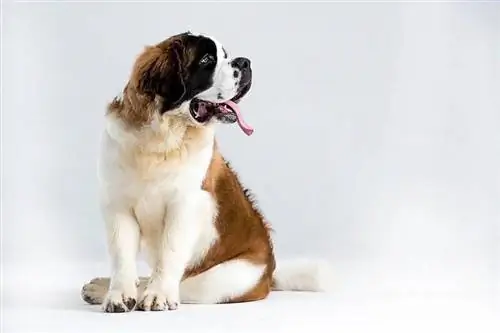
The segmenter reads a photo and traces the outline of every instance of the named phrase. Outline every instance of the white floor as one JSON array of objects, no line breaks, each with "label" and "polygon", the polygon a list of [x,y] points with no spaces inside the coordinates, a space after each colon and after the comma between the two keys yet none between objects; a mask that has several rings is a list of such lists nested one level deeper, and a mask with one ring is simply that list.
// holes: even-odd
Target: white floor
[{"label": "white floor", "polygon": [[[90,264],[77,267],[65,265],[44,265],[39,268],[27,267],[22,268],[3,267],[2,302],[2,332],[208,332],[302,332],[306,331],[345,332],[435,332],[500,332],[499,320],[500,315],[498,298],[486,289],[482,290],[437,287],[433,290],[414,292],[407,288],[384,288],[364,283],[362,278],[353,278],[348,283],[339,283],[338,289],[330,294],[275,292],[265,301],[244,304],[222,305],[182,305],[179,310],[172,312],[135,312],[123,314],[106,314],[101,312],[98,306],[87,305],[80,298],[80,285],[94,275],[101,275],[106,271],[103,264]],[[342,280],[350,277],[344,272]],[[36,276],[32,275],[35,271],[40,273]]]}]

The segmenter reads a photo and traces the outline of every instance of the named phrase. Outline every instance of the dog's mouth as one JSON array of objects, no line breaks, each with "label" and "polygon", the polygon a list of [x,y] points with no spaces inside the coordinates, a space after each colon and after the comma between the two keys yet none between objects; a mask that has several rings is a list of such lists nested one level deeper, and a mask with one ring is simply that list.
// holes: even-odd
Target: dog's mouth
[{"label": "dog's mouth", "polygon": [[247,135],[251,135],[254,131],[252,127],[246,123],[240,111],[239,105],[237,104],[250,88],[250,84],[247,84],[239,91],[235,97],[228,101],[219,103],[210,102],[195,98],[190,102],[190,112],[192,117],[199,123],[207,123],[213,116],[219,121],[226,124],[231,124],[237,122],[242,131]]}]

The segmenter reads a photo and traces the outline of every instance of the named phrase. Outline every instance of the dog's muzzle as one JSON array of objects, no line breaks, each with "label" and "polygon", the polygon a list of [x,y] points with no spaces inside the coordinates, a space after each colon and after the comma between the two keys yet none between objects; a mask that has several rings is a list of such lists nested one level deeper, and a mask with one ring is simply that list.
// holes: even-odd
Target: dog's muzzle
[{"label": "dog's muzzle", "polygon": [[250,64],[250,60],[247,58],[240,57],[234,59],[231,63],[232,67],[240,72],[240,77],[237,94],[229,101],[221,103],[215,103],[202,100],[196,98],[192,100],[190,107],[190,112],[194,119],[200,123],[204,123],[214,117],[219,121],[223,123],[231,123],[238,122],[239,126],[245,134],[250,135],[254,132],[253,128],[247,124],[244,120],[237,103],[247,94],[251,87],[252,81],[252,70]]}]

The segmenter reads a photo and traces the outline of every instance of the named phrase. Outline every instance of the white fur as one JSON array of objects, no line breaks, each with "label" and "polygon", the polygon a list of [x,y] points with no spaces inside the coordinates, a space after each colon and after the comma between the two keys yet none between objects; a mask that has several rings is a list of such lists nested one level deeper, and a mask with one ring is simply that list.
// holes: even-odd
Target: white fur
[{"label": "white fur", "polygon": [[185,152],[185,156],[176,156],[156,159],[156,155],[169,154],[182,141],[174,139],[179,135],[184,135],[186,128],[171,126],[172,120],[165,116],[159,136],[169,138],[169,142],[158,142],[148,137],[147,129],[142,133],[136,133],[134,139],[130,138],[130,130],[125,130],[120,121],[110,116],[108,120],[108,130],[104,136],[101,161],[102,209],[108,231],[109,247],[113,264],[113,268],[110,291],[105,303],[126,297],[131,297],[137,277],[135,263],[140,239],[153,269],[150,284],[145,292],[143,301],[146,308],[150,307],[154,298],[165,301],[164,305],[175,309],[179,301],[179,284],[186,267],[200,261],[218,236],[213,222],[216,215],[216,205],[210,194],[200,189],[212,156],[213,146],[213,129],[205,128],[193,149]]},{"label": "white fur", "polygon": [[203,303],[210,304],[222,302],[237,297],[241,296],[256,285],[262,276],[266,265],[256,265],[245,260],[234,259],[220,264],[196,276],[188,278],[181,283],[180,290],[181,299],[183,303]]},{"label": "white fur", "polygon": [[[257,284],[264,271],[266,265],[256,265],[251,263],[246,260],[234,259],[217,265],[206,271],[198,275],[188,278],[181,282],[180,287],[180,295],[181,303],[213,304],[223,302],[241,296]],[[110,278],[96,278],[82,288],[82,292],[83,298],[91,299],[93,304],[102,303],[105,295],[109,288]],[[140,279],[139,289],[139,293],[144,293],[148,279],[144,277]]]},{"label": "white fur", "polygon": [[108,209],[104,209],[103,213],[107,229],[108,241],[112,262],[113,277],[108,294],[104,303],[110,303],[123,305],[123,301],[129,298],[136,298],[137,290],[136,285],[137,275],[135,261],[137,254],[140,234],[138,225],[130,213],[118,210]]},{"label": "white fur", "polygon": [[274,290],[303,291],[330,291],[333,286],[332,280],[333,276],[330,266],[327,262],[321,261],[314,261],[306,259],[297,259],[299,260],[284,261],[278,262],[273,276],[274,282]]},{"label": "white fur", "polygon": [[[137,283],[136,258],[140,247],[145,251],[152,273],[139,303],[146,310],[175,309],[181,301],[203,303],[215,303],[242,295],[253,287],[259,281],[265,267],[240,260],[234,260],[220,264],[197,276],[192,277],[180,283],[185,269],[194,266],[201,261],[219,236],[214,224],[217,213],[217,206],[211,194],[201,189],[213,153],[214,135],[213,124],[206,124],[195,133],[196,137],[189,142],[193,128],[188,126],[198,126],[190,114],[188,100],[175,110],[170,111],[161,116],[157,113],[150,124],[140,129],[131,129],[112,114],[107,116],[106,127],[102,142],[99,170],[101,208],[107,231],[109,251],[112,263],[112,272],[107,293],[103,300],[104,309],[111,304],[123,307],[128,298],[137,298]],[[240,74],[236,79],[229,57],[225,58],[221,44],[216,40],[218,61],[214,76],[214,85],[196,97],[209,101],[230,100],[237,92]],[[282,268],[277,271],[276,279],[279,289],[319,290],[323,288],[319,278],[317,267],[306,265],[295,268]],[[97,294],[92,298],[101,299],[103,295]],[[101,294],[104,289],[96,288]]]},{"label": "white fur", "polygon": [[[232,66],[232,60],[227,52],[227,56],[226,58],[222,44],[214,38],[204,35],[206,37],[210,38],[215,44],[217,48],[217,63],[213,77],[213,86],[196,96],[200,99],[211,102],[221,102],[229,100],[236,95],[241,77],[240,70]],[[233,74],[236,70],[238,74],[236,79]]]},{"label": "white fur", "polygon": [[[258,266],[243,260],[232,260],[220,264],[198,275],[182,281],[180,285],[180,295],[181,303],[199,303],[210,304],[222,302],[230,298],[241,296],[257,283],[263,272],[264,266]],[[333,275],[330,265],[326,262],[302,259],[289,261],[278,261],[273,277],[274,283],[273,291],[311,291],[316,292],[331,291],[333,286]],[[108,290],[110,282],[108,278],[96,278],[82,288],[84,298],[91,299],[93,303],[101,303]],[[141,293],[146,288],[147,278],[142,278],[139,288]]]},{"label": "white fur", "polygon": [[[136,260],[140,244],[145,251],[153,272],[141,301],[145,310],[151,309],[155,300],[160,304],[160,310],[164,308],[176,309],[180,301],[180,282],[185,269],[201,261],[218,237],[214,222],[217,212],[215,201],[209,193],[202,190],[201,186],[212,158],[214,137],[212,124],[206,125],[192,144],[184,147],[188,130],[187,118],[195,125],[189,111],[189,100],[176,109],[161,116],[156,114],[150,125],[140,130],[132,130],[112,115],[108,115],[100,162],[101,207],[108,237],[108,246],[112,262],[112,273],[109,291],[104,301],[104,308],[111,304],[123,304],[124,299],[137,297],[137,283]],[[200,99],[217,102],[231,99],[237,92],[239,79],[233,76],[234,69],[229,58],[225,56],[221,44],[214,39],[217,49],[217,64],[214,73],[212,87],[198,95]],[[256,269],[249,268],[247,263],[246,268],[250,276],[233,290],[222,290],[220,295],[216,295],[217,289],[213,289],[210,299],[220,299],[230,294],[244,292],[244,288],[252,288]]]}]

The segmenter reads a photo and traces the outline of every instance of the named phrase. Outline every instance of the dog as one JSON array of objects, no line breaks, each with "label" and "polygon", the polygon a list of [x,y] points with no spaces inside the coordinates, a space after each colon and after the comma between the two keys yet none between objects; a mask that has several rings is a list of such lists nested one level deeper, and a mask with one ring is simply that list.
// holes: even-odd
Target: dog
[{"label": "dog", "polygon": [[[245,134],[251,135],[254,129],[244,121],[238,103],[249,92],[252,84],[252,62],[246,57],[231,58],[220,42],[210,36],[185,32],[170,37],[154,46],[148,46],[137,57],[122,95],[114,98],[107,107],[99,166],[100,206],[105,225],[112,270],[111,278],[95,278],[83,286],[82,297],[86,303],[101,304],[104,312],[127,312],[135,309],[147,311],[176,310],[181,303],[230,303],[263,300],[273,290],[324,291],[330,280],[328,266],[321,261],[297,260],[276,265],[271,238],[271,229],[248,190],[244,188],[235,172],[219,151],[215,137],[215,125],[237,123]],[[138,278],[135,258],[142,250],[152,271],[149,278]]]}]

